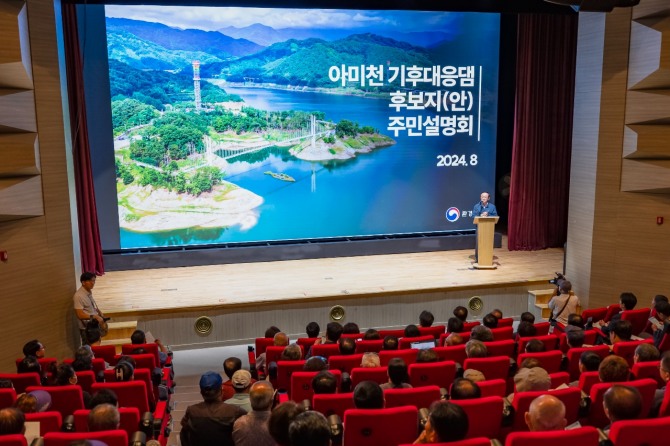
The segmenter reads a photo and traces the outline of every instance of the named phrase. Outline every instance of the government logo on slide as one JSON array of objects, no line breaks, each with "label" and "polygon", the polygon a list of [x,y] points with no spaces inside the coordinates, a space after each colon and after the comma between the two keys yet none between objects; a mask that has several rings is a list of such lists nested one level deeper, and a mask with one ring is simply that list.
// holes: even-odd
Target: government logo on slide
[{"label": "government logo on slide", "polygon": [[450,222],[455,222],[459,219],[460,215],[460,211],[458,208],[454,207],[450,207],[446,212],[446,219]]}]

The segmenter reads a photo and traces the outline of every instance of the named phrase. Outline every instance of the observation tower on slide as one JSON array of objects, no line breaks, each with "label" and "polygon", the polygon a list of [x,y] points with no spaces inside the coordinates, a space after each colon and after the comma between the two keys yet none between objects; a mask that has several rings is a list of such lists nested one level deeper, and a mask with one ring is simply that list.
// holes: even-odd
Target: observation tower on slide
[{"label": "observation tower on slide", "polygon": [[201,110],[201,102],[200,79],[200,62],[197,60],[192,61],[193,73],[194,90],[195,102],[195,108],[197,111]]}]

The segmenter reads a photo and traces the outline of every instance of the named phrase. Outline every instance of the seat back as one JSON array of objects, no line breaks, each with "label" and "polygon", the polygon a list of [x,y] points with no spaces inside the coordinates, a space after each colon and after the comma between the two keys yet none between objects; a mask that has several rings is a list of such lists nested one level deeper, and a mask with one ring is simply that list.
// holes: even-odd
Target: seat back
[{"label": "seat back", "polygon": [[[136,381],[144,383],[146,390],[148,401],[149,406],[152,407],[157,399],[154,391],[154,387],[153,383],[151,379],[151,371],[146,368],[137,368],[134,372],[134,381]],[[107,369],[104,373],[106,383],[117,382],[114,369]]]},{"label": "seat back", "polygon": [[329,369],[336,369],[345,372],[350,373],[353,368],[360,367],[363,355],[361,352],[361,354],[347,355],[334,355],[329,358],[328,357]]},{"label": "seat back", "polygon": [[0,446],[27,446],[27,442],[26,437],[22,434],[11,434],[7,435],[0,435]]},{"label": "seat back", "polygon": [[0,388],[0,409],[12,407],[16,401],[17,395],[15,389],[11,388]]},{"label": "seat back", "polygon": [[302,347],[303,351],[307,351],[315,342],[318,338],[297,338],[296,343]]},{"label": "seat back", "polygon": [[134,359],[136,364],[135,368],[146,368],[152,370],[158,367],[158,363],[155,359],[153,354],[148,353],[146,354],[141,354],[129,355]]},{"label": "seat back", "polygon": [[603,359],[611,353],[607,345],[598,345],[600,346],[573,348],[569,349],[566,355],[568,364],[568,371],[571,380],[578,380],[580,375],[579,366],[580,355],[586,351],[592,351],[597,354]]},{"label": "seat back", "polygon": [[631,372],[636,379],[650,378],[656,380],[658,388],[662,388],[665,384],[659,373],[660,359],[659,361],[639,362],[633,365]]},{"label": "seat back", "polygon": [[[598,333],[594,330],[585,330],[584,333],[585,334],[584,343],[586,345],[594,345],[596,341],[597,335]],[[559,349],[562,353],[566,354],[570,347],[567,342],[567,337],[565,332],[559,334]]]},{"label": "seat back", "polygon": [[398,338],[400,338],[404,337],[404,329],[382,329],[378,330],[378,332],[382,340],[387,336],[394,336]]},{"label": "seat back", "polygon": [[11,381],[17,394],[25,393],[26,389],[31,386],[40,386],[41,384],[40,377],[38,373],[24,373],[20,374],[12,373],[0,373],[0,379],[6,379]]},{"label": "seat back", "polygon": [[320,412],[327,417],[334,414],[338,415],[340,419],[344,419],[344,414],[346,410],[355,408],[353,397],[353,392],[347,393],[325,394],[314,394],[312,398],[312,404],[313,410]]},{"label": "seat back", "polygon": [[416,362],[416,358],[419,350],[409,348],[408,349],[390,350],[383,350],[379,352],[380,362],[381,366],[387,366],[390,360],[394,358],[400,358],[408,365]]},{"label": "seat back", "polygon": [[540,323],[535,323],[534,326],[536,329],[536,336],[545,336],[549,334],[550,327],[550,323],[548,322],[538,322]]},{"label": "seat back", "polygon": [[44,437],[44,446],[70,446],[71,443],[75,441],[88,440],[98,440],[107,444],[107,446],[127,446],[128,442],[128,436],[125,430],[115,430],[92,432],[81,432],[71,433],[53,432],[47,433]]},{"label": "seat back", "polygon": [[549,374],[551,381],[551,389],[554,389],[564,384],[569,386],[570,381],[570,377],[568,373],[562,371],[560,372],[555,372]]},{"label": "seat back", "polygon": [[292,374],[303,370],[306,360],[300,360],[298,361],[277,361],[277,376],[275,388],[280,389],[288,390],[290,387]]},{"label": "seat back", "polygon": [[[266,364],[270,364],[271,362],[275,362],[280,361],[281,355],[285,348],[284,346],[268,346],[266,349]],[[301,357],[302,360],[302,354]]]},{"label": "seat back", "polygon": [[588,318],[592,318],[592,322],[597,322],[601,320],[604,320],[607,313],[607,307],[600,307],[602,308],[588,309],[582,311],[582,317],[585,323],[587,322]]},{"label": "seat back", "polygon": [[[491,446],[492,442],[488,438],[484,437],[478,437],[457,441],[445,443],[433,443],[434,446]],[[398,446],[413,446],[408,444]]]},{"label": "seat back", "polygon": [[82,409],[84,408],[83,396],[81,387],[77,385],[67,385],[65,386],[54,386],[50,387],[32,386],[27,388],[25,392],[30,392],[34,390],[44,390],[50,394],[52,401],[51,410],[60,412],[63,418],[74,413],[75,410]]},{"label": "seat back", "polygon": [[117,395],[119,407],[135,407],[139,409],[140,413],[144,413],[150,410],[149,409],[147,390],[144,382],[136,380],[135,381],[121,382],[97,383],[93,384],[92,389],[94,393],[102,389],[107,389],[111,390]]},{"label": "seat back", "polygon": [[494,396],[505,397],[507,394],[506,390],[507,384],[505,379],[493,379],[481,381],[477,383],[480,389],[482,398]]},{"label": "seat back", "polygon": [[559,399],[564,403],[566,409],[566,413],[565,417],[568,424],[573,423],[578,420],[579,413],[579,406],[581,399],[581,390],[578,388],[565,388],[550,391],[552,392],[541,391],[518,392],[514,394],[514,398],[512,402],[514,409],[514,419],[512,427],[512,431],[527,431],[528,429],[525,420],[525,413],[528,412],[531,402],[536,398],[542,395],[549,393]]},{"label": "seat back", "polygon": [[560,431],[532,432],[513,432],[508,435],[505,442],[505,446],[563,446],[568,445],[591,446],[597,446],[599,441],[599,435],[597,429],[591,426],[587,426],[582,428]]},{"label": "seat back", "polygon": [[668,444],[667,432],[670,427],[670,417],[662,418],[619,421],[612,423],[609,434],[609,437],[616,446],[631,446],[635,445],[654,446],[664,446]]},{"label": "seat back", "polygon": [[620,304],[612,304],[607,307],[607,311],[604,318],[602,319],[606,322],[610,322],[613,316],[621,312],[621,308]]},{"label": "seat back", "polygon": [[430,335],[425,335],[417,337],[404,337],[399,340],[399,350],[406,349],[411,349],[411,344],[415,342],[435,342],[435,336],[428,334]]},{"label": "seat back", "polygon": [[376,382],[381,385],[389,381],[388,380],[387,367],[378,367],[364,368],[360,367],[352,369],[351,373],[351,377],[352,389],[359,383],[363,381],[372,381]]},{"label": "seat back", "polygon": [[538,340],[543,343],[546,351],[556,350],[558,348],[558,344],[559,338],[552,334],[553,335],[548,335],[529,337],[523,337],[519,338],[518,343],[518,347],[517,352],[520,354],[525,352],[526,344],[530,341],[534,339]]},{"label": "seat back", "polygon": [[147,354],[151,354],[154,356],[156,365],[160,365],[159,353],[159,346],[155,343],[146,343],[142,344],[122,344],[122,355],[132,355],[132,352],[138,349],[143,349]]},{"label": "seat back", "polygon": [[[130,438],[135,432],[139,430],[140,417],[140,413],[138,409],[134,407],[119,407],[120,420],[120,424],[119,428],[125,431]],[[74,415],[75,423],[75,432],[89,432],[88,421],[90,410],[85,409],[75,411]]]},{"label": "seat back", "polygon": [[471,336],[471,331],[466,331],[458,333],[461,336],[463,343],[467,343],[470,340]]},{"label": "seat back", "polygon": [[514,318],[512,317],[508,317],[510,318],[502,318],[498,320],[498,324],[497,326],[498,328],[507,327],[512,327],[514,322]]},{"label": "seat back", "polygon": [[272,338],[255,338],[255,351],[256,357],[260,356],[261,354],[265,353],[267,347],[270,346],[274,345],[274,339]]},{"label": "seat back", "polygon": [[[615,383],[599,383],[593,385],[589,394],[591,401],[591,406],[589,414],[589,424],[596,427],[602,428],[610,423],[604,412],[603,403],[603,399],[604,393]],[[649,379],[641,379],[643,380],[628,381],[619,384],[637,388],[642,396],[642,408],[640,418],[647,417],[652,406],[656,389],[656,384],[655,380]]]},{"label": "seat back", "polygon": [[441,347],[436,347],[434,350],[438,356],[442,361],[453,361],[458,363],[462,365],[466,359],[465,346],[464,344],[460,345]]},{"label": "seat back", "polygon": [[632,332],[635,336],[643,332],[647,324],[650,312],[650,308],[643,308],[641,309],[627,310],[622,312],[621,316],[621,320],[627,320],[631,323],[632,327]]},{"label": "seat back", "polygon": [[[296,402],[301,402],[306,399],[311,400],[313,395],[312,380],[318,372],[294,372],[291,376],[291,382],[289,390],[289,395],[292,400]],[[337,379],[339,389],[341,382],[341,372],[338,370],[329,370]]]},{"label": "seat back", "polygon": [[505,326],[492,329],[491,331],[493,335],[494,341],[511,340],[513,337],[513,328],[510,324],[510,326]]},{"label": "seat back", "polygon": [[619,342],[612,345],[612,352],[616,355],[623,357],[628,363],[629,367],[633,368],[634,362],[634,357],[635,351],[638,346],[643,343],[648,343],[653,345],[653,338],[651,338],[641,341],[631,341]]},{"label": "seat back", "polygon": [[483,343],[486,345],[488,354],[490,356],[502,356],[515,357],[517,344],[513,339],[508,339],[504,340],[488,342]]},{"label": "seat back", "polygon": [[446,326],[442,325],[434,325],[436,326],[426,327],[418,327],[420,332],[422,336],[430,335],[434,337],[434,339],[439,339],[440,335],[446,332]]},{"label": "seat back", "polygon": [[472,321],[468,322],[464,322],[463,325],[463,331],[465,332],[469,332],[476,326],[480,325],[482,324],[478,321]]},{"label": "seat back", "polygon": [[458,400],[449,401],[463,408],[468,417],[469,427],[466,438],[484,437],[491,438],[499,438],[503,413],[503,398],[499,396],[490,396],[476,399]]},{"label": "seat back", "polygon": [[522,353],[517,356],[517,364],[521,365],[524,360],[528,358],[536,358],[540,363],[541,367],[545,369],[549,374],[561,371],[561,365],[563,356],[560,350],[552,350],[550,351],[531,353]]},{"label": "seat back", "polygon": [[82,390],[90,393],[92,384],[96,382],[96,376],[94,372],[90,370],[85,371],[81,371],[75,372],[77,379],[77,384],[82,387]]},{"label": "seat back", "polygon": [[335,343],[336,344],[314,344],[312,347],[312,356],[321,356],[325,358],[328,358],[333,355],[340,355],[339,348],[339,344]]},{"label": "seat back", "polygon": [[44,412],[29,413],[25,414],[26,421],[36,422],[40,422],[40,436],[44,436],[47,432],[59,432],[63,423],[61,413],[57,411],[46,411]]},{"label": "seat back", "polygon": [[456,375],[456,364],[452,361],[442,361],[433,363],[420,363],[410,364],[408,368],[410,383],[413,387],[420,387],[430,385],[435,385],[445,389],[449,389]]},{"label": "seat back", "polygon": [[670,415],[670,392],[668,392],[666,387],[666,391],[664,393],[663,400],[662,400],[658,416],[661,417],[669,417]]},{"label": "seat back", "polygon": [[588,395],[593,385],[600,383],[599,371],[585,371],[580,374],[579,379],[579,387],[584,393]]},{"label": "seat back", "polygon": [[394,408],[382,409],[351,409],[346,411],[344,415],[344,423],[343,444],[347,446],[395,446],[401,443],[412,443],[417,436],[417,423],[418,411],[413,405]]},{"label": "seat back", "polygon": [[96,358],[103,358],[107,363],[111,365],[115,365],[116,347],[113,345],[100,345],[96,346],[91,346],[92,351]]},{"label": "seat back", "polygon": [[669,333],[665,333],[662,338],[658,348],[662,354],[666,351],[670,350],[670,335]]},{"label": "seat back", "polygon": [[385,408],[400,407],[410,405],[416,407],[417,409],[424,408],[429,408],[432,403],[440,399],[440,387],[432,385],[434,386],[427,386],[414,388],[398,389],[390,389],[384,390]]},{"label": "seat back", "polygon": [[383,348],[383,340],[361,340],[356,342],[356,353],[376,352],[380,352]]},{"label": "seat back", "polygon": [[487,379],[505,379],[509,376],[510,362],[510,358],[505,356],[497,356],[499,357],[476,358],[470,358],[466,359],[463,365],[463,370],[472,369],[477,370],[483,373],[484,377]]}]

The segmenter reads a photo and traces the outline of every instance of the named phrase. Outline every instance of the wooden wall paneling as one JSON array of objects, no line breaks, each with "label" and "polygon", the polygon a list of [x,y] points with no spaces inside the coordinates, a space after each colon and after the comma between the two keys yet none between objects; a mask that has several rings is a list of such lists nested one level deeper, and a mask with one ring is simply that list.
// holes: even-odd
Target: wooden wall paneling
[{"label": "wooden wall paneling", "polygon": [[644,90],[629,90],[627,96],[628,103],[626,109],[625,124],[640,124],[644,123],[655,124],[670,124],[670,88],[666,89]]},{"label": "wooden wall paneling", "polygon": [[13,220],[44,215],[42,196],[42,189],[41,180],[39,176],[27,177],[0,178],[0,221]]},{"label": "wooden wall paneling", "polygon": [[0,88],[0,133],[19,132],[37,132],[37,127],[35,113],[35,103],[34,92],[31,90],[21,90]]},{"label": "wooden wall paneling", "polygon": [[39,147],[37,133],[16,133],[4,134],[0,133],[0,156],[2,160],[0,164],[0,177],[31,175],[38,175],[40,172]]},{"label": "wooden wall paneling", "polygon": [[670,195],[670,160],[631,160],[623,159],[622,172],[621,190],[627,192],[665,193]]},{"label": "wooden wall paneling", "polygon": [[5,88],[32,89],[32,70],[30,56],[30,49],[28,33],[27,12],[26,3],[22,0],[4,0],[0,5],[0,30],[2,30],[2,38],[3,44],[0,48],[0,86]]},{"label": "wooden wall paneling", "polygon": [[642,0],[639,5],[633,8],[633,19],[636,20],[652,16],[666,16],[670,15],[670,3],[664,0]]},{"label": "wooden wall paneling", "polygon": [[630,63],[628,85],[630,89],[646,89],[663,87],[670,85],[670,16],[639,19],[631,23]]},{"label": "wooden wall paneling", "polygon": [[670,141],[670,125],[653,124],[653,125],[634,124],[625,126],[625,132],[623,152],[624,158],[631,159],[670,159],[670,146],[667,141]]}]

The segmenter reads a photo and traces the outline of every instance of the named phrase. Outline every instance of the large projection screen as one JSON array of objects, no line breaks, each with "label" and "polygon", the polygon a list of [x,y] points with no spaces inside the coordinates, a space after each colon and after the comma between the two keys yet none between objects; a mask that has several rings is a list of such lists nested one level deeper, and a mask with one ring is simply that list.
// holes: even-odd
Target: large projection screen
[{"label": "large projection screen", "polygon": [[105,13],[116,180],[120,249],[357,237],[473,230],[471,210],[482,191],[494,192],[498,82],[500,17],[499,13],[246,8],[242,7],[105,6]]}]

